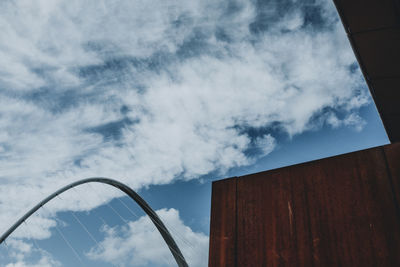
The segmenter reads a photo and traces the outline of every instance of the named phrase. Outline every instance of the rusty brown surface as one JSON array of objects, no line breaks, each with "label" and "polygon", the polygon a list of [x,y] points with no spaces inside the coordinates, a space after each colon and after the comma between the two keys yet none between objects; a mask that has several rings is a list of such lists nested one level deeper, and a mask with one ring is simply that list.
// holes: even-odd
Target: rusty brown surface
[{"label": "rusty brown surface", "polygon": [[[210,266],[400,266],[400,222],[399,217],[400,145],[396,144],[361,151],[260,173],[220,181],[213,184],[212,215],[211,220],[210,245]],[[215,234],[218,227],[227,228],[221,220],[228,218],[232,220],[232,214],[237,214],[237,236],[224,243]],[[222,247],[226,253],[216,253],[212,249]],[[237,183],[237,190],[234,194],[231,188],[233,183]],[[227,211],[223,209],[235,208],[233,202],[237,203],[236,210]],[[231,192],[237,199],[226,196],[227,192]],[[223,256],[224,260],[220,259],[211,259],[217,256]],[[221,201],[232,201],[232,203],[221,203]],[[227,244],[235,240],[236,244]],[[229,232],[236,231],[229,228]]]},{"label": "rusty brown surface", "polygon": [[400,142],[400,136],[400,71],[400,0],[333,0],[336,6],[354,51],[381,117],[389,138],[393,142]]},{"label": "rusty brown surface", "polygon": [[236,179],[227,179],[214,182],[212,188],[212,203],[211,212],[210,235],[214,238],[210,239],[209,254],[209,267],[226,266],[236,266],[236,189]]}]

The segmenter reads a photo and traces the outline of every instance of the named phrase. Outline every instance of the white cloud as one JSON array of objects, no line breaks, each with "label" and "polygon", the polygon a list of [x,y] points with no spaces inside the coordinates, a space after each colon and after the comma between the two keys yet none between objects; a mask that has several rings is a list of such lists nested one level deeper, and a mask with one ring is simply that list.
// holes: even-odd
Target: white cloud
[{"label": "white cloud", "polygon": [[[327,109],[346,112],[344,119],[333,120],[323,116],[333,127],[346,126],[362,129],[364,122],[357,114],[359,108],[369,102],[360,71],[350,72],[350,67],[356,62],[341,25],[333,15],[334,7],[322,4],[325,17],[331,27],[319,31],[303,26],[305,15],[298,12],[289,13],[265,31],[255,34],[249,30],[257,15],[256,5],[250,1],[219,2],[211,1],[73,1],[52,1],[4,1],[0,3],[0,26],[2,33],[0,44],[0,233],[4,230],[29,208],[45,196],[71,181],[90,176],[107,176],[116,178],[136,189],[155,184],[171,183],[175,178],[192,179],[214,171],[222,173],[233,167],[251,164],[255,157],[267,155],[278,141],[267,127],[279,127],[290,136],[315,128],[312,118]],[[89,209],[118,194],[102,188],[103,200],[84,195],[85,202],[72,197],[49,207],[50,212],[69,209],[80,210]],[[44,215],[37,218],[37,238],[49,237],[48,229],[55,224]],[[129,120],[120,128],[117,137],[104,137],[98,127]],[[246,128],[266,128],[260,136],[252,137],[246,133]],[[254,145],[262,148],[259,155],[246,156],[246,151]]]},{"label": "white cloud", "polygon": [[[8,267],[52,267],[61,266],[60,262],[55,260],[45,251],[34,247],[29,243],[21,240],[15,239],[9,239],[7,243],[9,247],[9,255],[11,262],[3,266]],[[28,259],[33,253],[37,253],[40,257],[36,260]]]},{"label": "white cloud", "polygon": [[274,150],[276,143],[275,139],[269,134],[267,134],[256,138],[255,141],[255,147],[256,147],[262,151],[262,155],[264,156],[267,155]]},{"label": "white cloud", "polygon": [[359,115],[352,113],[346,117],[343,121],[344,125],[348,126],[352,126],[356,131],[361,131],[365,125],[366,124],[365,120],[360,117]]},{"label": "white cloud", "polygon": [[32,263],[26,262],[22,260],[17,261],[12,263],[8,263],[5,267],[50,267],[63,266],[59,263],[61,262],[56,261],[48,256],[42,256],[36,263]]},{"label": "white cloud", "polygon": [[[139,217],[136,221],[129,222],[128,227],[116,228],[105,228],[105,239],[96,247],[91,249],[87,254],[89,258],[106,261],[114,264],[118,266],[177,266],[169,249],[156,228],[147,216]],[[177,210],[171,208],[158,210],[157,213],[170,231],[189,265],[194,267],[199,266],[206,266],[208,261],[208,237],[201,233],[193,232],[189,227],[184,225]]]}]

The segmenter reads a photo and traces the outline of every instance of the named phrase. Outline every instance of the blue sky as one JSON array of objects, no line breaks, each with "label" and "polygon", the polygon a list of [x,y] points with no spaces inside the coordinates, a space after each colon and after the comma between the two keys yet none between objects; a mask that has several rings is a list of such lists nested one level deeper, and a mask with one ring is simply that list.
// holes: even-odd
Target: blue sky
[{"label": "blue sky", "polygon": [[[389,142],[333,4],[327,0],[296,0],[168,1],[156,0],[58,1],[1,1],[0,6],[0,130],[0,232],[4,231],[35,203],[62,186],[82,178],[100,176],[115,178],[137,190],[159,214],[167,224],[191,266],[207,266],[211,184],[213,180],[267,170],[384,144]],[[111,187],[95,185],[79,187],[49,203],[11,236],[6,247],[1,245],[0,264],[7,267],[28,266],[173,266],[172,257],[157,231],[140,209]],[[59,230],[76,249],[78,258],[60,236]],[[82,229],[80,222],[88,227],[94,240]],[[135,212],[126,210],[125,203]]]}]

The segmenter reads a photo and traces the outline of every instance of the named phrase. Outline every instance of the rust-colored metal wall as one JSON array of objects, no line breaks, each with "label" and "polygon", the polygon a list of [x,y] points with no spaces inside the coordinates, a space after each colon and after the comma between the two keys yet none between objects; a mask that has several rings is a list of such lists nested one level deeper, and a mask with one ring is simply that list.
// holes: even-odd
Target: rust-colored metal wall
[{"label": "rust-colored metal wall", "polygon": [[379,147],[278,169],[250,175],[213,182],[212,195],[209,266],[324,266],[400,266],[400,143]]}]

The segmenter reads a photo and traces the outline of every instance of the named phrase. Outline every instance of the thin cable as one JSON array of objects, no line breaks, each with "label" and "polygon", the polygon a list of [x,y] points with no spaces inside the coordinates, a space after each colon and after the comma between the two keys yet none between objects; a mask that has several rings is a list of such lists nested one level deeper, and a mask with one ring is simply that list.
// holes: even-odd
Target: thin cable
[{"label": "thin cable", "polygon": [[32,240],[32,241],[34,245],[34,246],[39,253],[49,253],[45,250],[40,248],[40,247],[35,238],[34,238],[32,233],[28,225],[28,223],[25,219],[23,222],[30,238],[27,239],[31,240]]},{"label": "thin cable", "polygon": [[33,236],[28,226],[28,224],[25,220],[24,223],[26,230],[27,230],[30,237],[29,239],[32,239],[32,241],[35,247],[40,253],[43,252],[47,252],[43,249],[41,249],[36,241],[35,237],[34,239]]},{"label": "thin cable", "polygon": [[109,203],[110,202],[106,201],[98,195],[96,191],[93,190],[98,198],[100,199],[100,201],[105,203],[105,205],[106,205],[122,220],[125,224],[129,224],[126,222],[128,222],[125,218],[118,213]]},{"label": "thin cable", "polygon": [[38,210],[44,205],[58,195],[70,189],[79,185],[94,182],[98,183],[107,184],[116,188],[125,193],[130,197],[143,209],[153,222],[155,225],[170,249],[179,267],[187,267],[188,265],[183,256],[179,248],[169,232],[155,212],[137,193],[128,186],[116,180],[104,177],[89,177],[91,178],[82,179],[71,183],[57,190],[42,200],[34,206],[21,217],[5,232],[0,236],[0,243],[4,241],[10,234],[18,228],[21,224],[25,220]]},{"label": "thin cable", "polygon": [[[53,218],[57,221],[56,222],[55,227],[57,231],[61,237],[67,245],[72,251],[73,253],[81,264],[83,266],[85,266],[81,258],[78,253],[73,247],[71,244],[62,233],[58,226],[57,225],[60,220],[56,217]],[[51,214],[49,210],[48,210],[43,206],[42,205],[41,209],[46,210]]]},{"label": "thin cable", "polygon": [[[184,243],[190,247],[193,251],[193,252],[197,252],[195,250],[195,246],[192,244],[181,235],[178,232],[175,228],[168,224],[168,222],[164,219],[163,221],[164,223],[171,231],[176,236]],[[117,198],[117,199],[130,213],[138,218],[140,218],[136,213],[131,210],[120,198]]]},{"label": "thin cable", "polygon": [[126,224],[128,224],[128,220],[127,220],[121,215],[108,203],[106,203],[107,206],[118,216],[119,216],[120,219]]},{"label": "thin cable", "polygon": [[[130,208],[121,200],[117,197],[116,199],[130,212],[133,216],[139,219],[141,217],[139,216]],[[166,256],[167,255],[162,255],[163,261],[168,265],[170,265],[172,259]],[[165,224],[165,221],[164,222]]]},{"label": "thin cable", "polygon": [[37,239],[32,238],[32,240],[36,249],[37,249],[41,252],[48,252],[45,250],[40,248],[36,240]]},{"label": "thin cable", "polygon": [[[87,228],[79,219],[74,213],[74,211],[70,211],[71,214],[74,218],[80,225],[85,231],[89,236],[95,243],[96,244],[99,246],[101,245],[98,242],[90,232]],[[56,196],[61,200],[63,200],[60,195]]]},{"label": "thin cable", "polygon": [[6,240],[3,241],[5,242],[3,242],[6,249],[6,259],[7,257],[6,261],[12,262],[14,261],[12,256],[11,251],[7,243],[6,244]]},{"label": "thin cable", "polygon": [[70,243],[65,237],[60,230],[57,225],[56,223],[55,227],[58,232],[62,238],[67,244],[69,248],[73,251],[73,253],[77,258],[83,267],[84,266],[85,266],[82,260],[77,252]]},{"label": "thin cable", "polygon": [[116,199],[128,210],[131,214],[137,218],[140,218],[140,216],[136,214],[133,210],[126,205],[121,199],[117,197]]},{"label": "thin cable", "polygon": [[[105,201],[102,197],[97,194],[97,192],[93,190],[98,198],[99,198],[101,202],[105,202],[106,205],[115,213],[128,228],[129,229],[132,227],[129,225],[129,221],[124,218],[117,210],[113,208],[109,202]],[[170,263],[170,259],[165,255],[162,256],[164,260],[165,261],[168,263]],[[136,217],[138,217],[136,214],[123,203],[125,207],[127,207],[129,211],[133,213]],[[168,247],[176,252],[174,249],[167,244]],[[91,187],[91,186],[89,183],[88,185]],[[118,198],[117,198],[118,200],[120,199]]]},{"label": "thin cable", "polygon": [[98,242],[90,232],[87,228],[74,213],[75,212],[71,212],[71,214],[75,219],[81,226],[86,232],[89,236],[95,243],[98,246],[104,249],[104,247],[100,244]]},{"label": "thin cable", "polygon": [[[174,235],[189,247],[192,251],[192,252],[197,253],[196,248],[196,246],[194,245],[182,235],[180,234],[178,230],[177,230],[164,219],[163,222]],[[124,204],[125,207],[129,210],[130,210],[121,200],[119,201]],[[152,198],[152,194],[149,192],[146,193],[149,194]],[[160,215],[159,215],[160,217],[162,216]]]},{"label": "thin cable", "polygon": [[[120,217],[124,224],[125,223],[128,227],[129,230],[130,228],[130,224],[129,226],[128,221],[121,216],[108,202],[103,200],[97,193],[98,192],[94,191],[95,193],[101,201],[105,202],[105,204],[109,207]],[[185,258],[178,253],[175,249],[168,244],[167,245],[168,247],[178,255],[181,259],[185,261]],[[160,228],[165,228],[157,222],[155,221],[153,221],[155,225],[156,223]],[[91,185],[89,184],[88,184],[89,186]]]},{"label": "thin cable", "polygon": [[[166,221],[164,217],[163,219],[164,223],[170,230],[171,228],[171,232],[173,232],[178,238],[179,239],[189,247],[192,251],[196,253],[196,249],[195,251],[196,246],[194,245],[187,239],[182,235],[180,234],[178,230],[177,230],[171,225],[167,222]],[[159,215],[160,217],[162,216],[160,215]]]},{"label": "thin cable", "polygon": [[[173,233],[184,243],[189,246],[189,248],[193,251],[191,252],[197,253],[196,249],[195,251],[196,246],[195,246],[182,235],[180,234],[178,230],[177,230],[164,219],[163,222],[171,231]],[[152,199],[153,197],[153,196],[148,190],[147,193]],[[162,216],[160,215],[159,215],[160,217]]]},{"label": "thin cable", "polygon": [[[104,251],[106,251],[105,247],[100,243],[96,240],[96,239],[91,233],[88,229],[82,222],[75,213],[74,211],[70,211],[71,214],[74,218],[80,225],[85,231],[96,245]],[[100,217],[99,220],[100,218],[102,222],[107,225],[104,220]],[[76,188],[73,188],[75,193],[77,193],[75,189]],[[62,199],[59,195],[58,197],[61,199]],[[114,266],[112,263],[111,266]]]},{"label": "thin cable", "polygon": [[[108,226],[108,224],[100,215],[96,214],[95,213],[93,210],[94,215],[104,224],[102,225]],[[80,196],[75,187],[73,187],[72,190],[79,196]],[[83,200],[88,207],[90,207],[89,203],[87,202],[85,198],[83,198]],[[90,184],[86,184],[87,186]]]},{"label": "thin cable", "polygon": [[8,246],[6,242],[6,240],[3,241],[5,242],[3,242],[6,249],[7,254],[8,258],[11,258],[10,253],[9,247]]},{"label": "thin cable", "polygon": [[[117,197],[116,199],[129,211],[132,215],[138,218],[140,218],[140,216],[139,216],[130,208],[121,200]],[[171,263],[172,258],[170,258],[166,255],[162,255],[163,261],[168,265],[172,264]],[[128,224],[129,228],[131,227]]]}]

